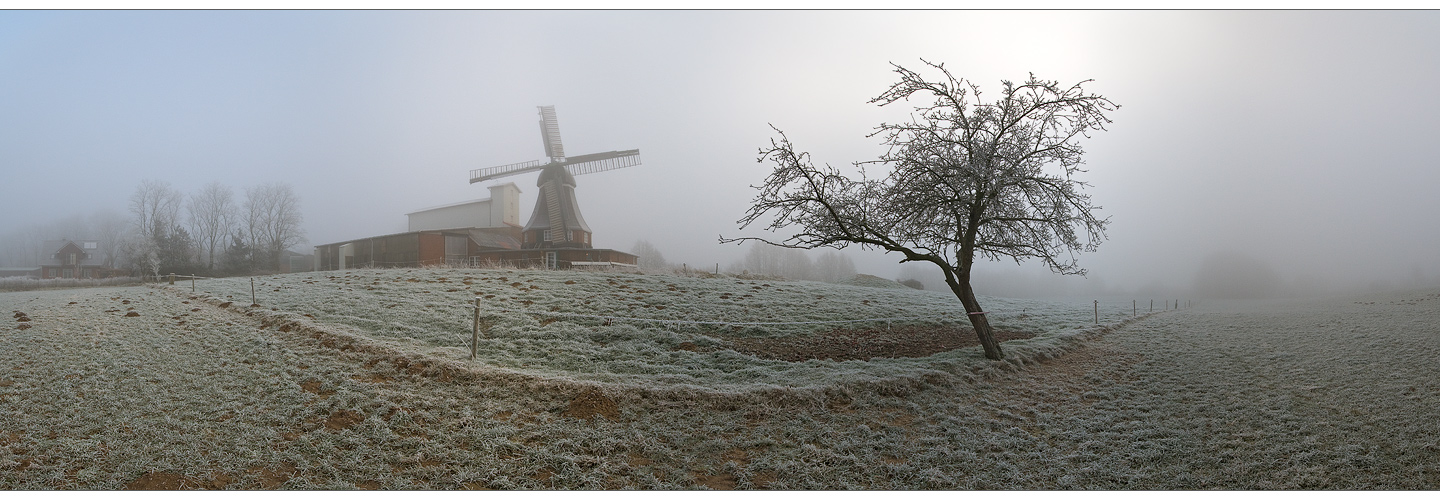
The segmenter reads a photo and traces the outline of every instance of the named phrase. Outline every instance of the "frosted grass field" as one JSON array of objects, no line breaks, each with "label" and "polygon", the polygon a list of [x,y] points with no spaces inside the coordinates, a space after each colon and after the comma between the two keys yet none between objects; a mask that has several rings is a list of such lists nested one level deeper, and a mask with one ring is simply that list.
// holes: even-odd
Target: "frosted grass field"
[{"label": "frosted grass field", "polygon": [[[969,324],[957,299],[947,293],[790,281],[583,272],[451,269],[393,269],[338,271],[270,276],[255,279],[257,299],[264,307],[354,328],[361,335],[396,343],[409,351],[451,359],[468,359],[474,299],[480,297],[486,334],[479,344],[476,364],[547,377],[636,385],[691,386],[730,391],[777,387],[808,387],[850,382],[875,383],[898,377],[967,375],[979,366],[988,366],[978,346],[917,359],[879,359],[839,362],[820,359],[798,363],[762,359],[734,352],[724,337],[778,337],[810,334],[838,327],[886,326],[886,321],[840,324],[724,326],[677,323],[687,321],[752,323],[817,322],[874,318],[920,318],[892,323]],[[995,327],[1046,335],[1006,344],[1023,351],[1054,348],[1057,339],[1094,326],[1093,305],[986,298]],[[199,281],[196,290],[244,305],[251,301],[248,277]],[[1123,313],[1113,306],[1100,317],[1102,323],[1112,323],[1131,316],[1128,303]],[[678,322],[607,320],[574,315],[620,317]],[[676,348],[686,342],[699,347],[699,352]]]},{"label": "frosted grass field", "polygon": [[[1115,328],[1084,330],[1090,303],[1052,306],[1082,313],[1080,318],[1016,320],[1075,333],[1004,343],[1008,355],[1024,359],[1027,343],[1054,343],[1057,351],[1022,362],[976,361],[971,376],[928,377],[908,391],[869,390],[880,386],[829,384],[809,398],[774,398],[760,389],[732,397],[652,397],[657,382],[633,382],[640,374],[613,375],[622,382],[602,382],[589,372],[565,375],[563,365],[501,370],[514,378],[449,376],[415,368],[418,358],[484,371],[450,355],[456,347],[424,342],[423,328],[370,337],[368,318],[315,311],[316,325],[352,332],[356,340],[342,344],[275,320],[300,314],[261,294],[264,314],[247,308],[248,281],[243,300],[224,308],[191,296],[188,284],[0,293],[8,324],[0,329],[0,489],[224,488],[335,489],[1143,489],[1286,488],[1436,489],[1440,483],[1440,290],[1303,302],[1213,303],[1147,317]],[[664,281],[679,278],[621,275],[643,286],[721,292],[722,285]],[[423,283],[426,270],[414,270],[404,281],[442,295],[457,284]],[[848,298],[842,287],[790,282],[746,283],[794,286]],[[856,290],[861,312],[886,291]],[[536,278],[524,300],[534,301],[549,281]],[[744,335],[804,334],[757,327]],[[353,274],[344,291],[378,276]],[[695,340],[706,332],[656,329]],[[1113,303],[1111,324],[1130,313]],[[640,330],[646,343],[669,337]],[[468,332],[468,310],[460,308],[462,331]],[[324,284],[324,274],[293,276]]]}]

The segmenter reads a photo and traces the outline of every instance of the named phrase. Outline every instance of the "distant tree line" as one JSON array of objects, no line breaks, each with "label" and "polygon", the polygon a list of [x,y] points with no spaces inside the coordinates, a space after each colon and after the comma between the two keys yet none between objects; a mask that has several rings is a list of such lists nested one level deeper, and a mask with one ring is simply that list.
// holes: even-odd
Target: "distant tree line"
[{"label": "distant tree line", "polygon": [[734,274],[750,274],[785,277],[791,279],[828,282],[835,283],[857,275],[855,265],[849,257],[837,251],[822,252],[812,261],[809,251],[763,244],[752,244],[744,258],[726,267],[727,272]]},{"label": "distant tree line", "polygon": [[49,259],[43,242],[62,239],[99,241],[103,266],[130,270],[134,276],[151,276],[168,274],[237,275],[279,271],[287,249],[305,242],[298,197],[287,183],[267,183],[245,189],[243,200],[229,187],[214,181],[188,196],[164,181],[145,180],[133,191],[128,204],[129,218],[110,210],[101,210],[88,217],[74,216],[47,224],[37,224],[0,237],[0,267],[21,267],[38,266]]},{"label": "distant tree line", "polygon": [[287,183],[266,183],[246,189],[244,200],[238,200],[231,188],[214,181],[187,197],[164,181],[145,180],[132,195],[129,206],[133,231],[122,250],[134,272],[145,275],[183,274],[234,275],[279,271],[286,250],[305,241],[298,197]]},{"label": "distant tree line", "polygon": [[[729,274],[747,274],[782,277],[792,279],[831,282],[838,282],[856,275],[855,265],[849,257],[836,251],[821,254],[813,260],[806,251],[763,245],[751,245],[744,258],[725,267],[724,271]],[[639,258],[639,267],[644,270],[665,272],[677,270],[683,266],[668,262],[660,251],[647,240],[638,240],[629,251]]]}]

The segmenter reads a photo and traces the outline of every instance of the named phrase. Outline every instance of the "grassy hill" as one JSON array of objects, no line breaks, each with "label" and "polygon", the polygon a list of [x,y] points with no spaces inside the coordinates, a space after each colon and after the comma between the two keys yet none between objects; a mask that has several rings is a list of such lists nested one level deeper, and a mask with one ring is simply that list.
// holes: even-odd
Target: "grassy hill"
[{"label": "grassy hill", "polygon": [[[886,329],[910,326],[945,326],[968,338],[968,321],[954,296],[899,287],[893,289],[799,281],[756,280],[723,276],[698,277],[558,271],[447,269],[388,269],[339,271],[269,276],[255,280],[256,299],[263,307],[281,313],[276,320],[337,325],[356,338],[383,343],[401,351],[541,377],[651,387],[679,385],[733,392],[756,388],[821,386],[930,375],[963,375],[988,365],[978,347],[942,352],[919,358],[786,362],[736,351],[744,339],[816,336],[838,329]],[[995,328],[1041,335],[1033,339],[1006,344],[1018,355],[1057,346],[1057,340],[1093,325],[1091,306],[985,297]],[[250,280],[233,278],[199,282],[199,296],[249,304]],[[480,298],[483,332],[475,362],[468,361],[475,299]],[[1130,316],[1112,307],[1101,321],[1109,324]]]}]

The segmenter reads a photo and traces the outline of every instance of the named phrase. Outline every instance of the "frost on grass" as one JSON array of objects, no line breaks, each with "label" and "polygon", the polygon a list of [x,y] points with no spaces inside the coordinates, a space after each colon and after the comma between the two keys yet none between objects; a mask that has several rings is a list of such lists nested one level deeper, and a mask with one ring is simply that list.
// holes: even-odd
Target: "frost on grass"
[{"label": "frost on grass", "polygon": [[[354,329],[360,335],[419,354],[454,360],[468,360],[475,299],[480,299],[483,331],[474,365],[500,368],[545,377],[642,386],[688,386],[724,391],[779,387],[812,387],[940,376],[968,376],[992,366],[975,348],[933,349],[928,352],[851,360],[843,356],[805,360],[767,359],[748,339],[813,339],[820,345],[837,329],[883,331],[899,340],[910,327],[969,328],[962,309],[952,296],[908,289],[725,277],[697,278],[677,276],[545,271],[447,269],[393,269],[337,271],[270,276],[256,279],[257,299],[264,307]],[[1094,326],[1090,305],[986,297],[995,327],[1035,337],[1029,345],[1042,349],[1061,344],[1064,337]],[[219,301],[249,301],[249,279],[222,279],[203,282],[203,292]],[[1100,320],[1112,324],[1131,315],[1111,306]],[[893,318],[838,324],[834,321]]]},{"label": "frost on grass", "polygon": [[1068,328],[1052,336],[1010,341],[1013,359],[969,384],[937,385],[902,393],[831,386],[819,399],[784,401],[784,388],[742,401],[647,397],[643,388],[581,381],[566,386],[518,376],[507,382],[445,377],[403,356],[432,348],[411,341],[312,336],[307,328],[276,320],[304,315],[259,308],[218,308],[162,288],[100,288],[0,294],[0,311],[25,314],[32,329],[0,329],[0,490],[161,488],[282,489],[900,489],[1434,489],[1440,486],[1440,422],[1433,417],[1440,398],[1440,291],[1301,303],[1209,304],[1108,329]]}]

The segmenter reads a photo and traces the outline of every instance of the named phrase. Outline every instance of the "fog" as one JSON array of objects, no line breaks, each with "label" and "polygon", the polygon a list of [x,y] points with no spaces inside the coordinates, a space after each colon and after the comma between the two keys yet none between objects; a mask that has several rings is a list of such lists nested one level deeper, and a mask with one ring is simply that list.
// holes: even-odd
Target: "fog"
[{"label": "fog", "polygon": [[[879,122],[903,117],[905,109],[866,104],[894,81],[889,62],[917,67],[924,56],[997,96],[1000,79],[1023,80],[1028,73],[1066,83],[1094,79],[1087,87],[1121,105],[1110,128],[1086,141],[1088,192],[1111,220],[1105,244],[1078,257],[1089,276],[1051,276],[1037,263],[987,262],[977,270],[977,292],[1020,296],[1067,294],[1232,296],[1320,294],[1440,285],[1440,231],[1434,144],[1440,107],[1439,12],[1014,11],[986,12],[507,11],[337,12],[2,11],[0,29],[0,236],[107,209],[125,215],[127,199],[143,179],[161,179],[188,194],[215,180],[237,189],[280,180],[299,194],[309,246],[405,231],[405,213],[432,206],[487,197],[489,183],[468,184],[468,170],[543,158],[535,106],[555,105],[567,154],[639,148],[643,165],[578,177],[577,197],[597,247],[625,250],[646,239],[672,263],[707,268],[739,261],[747,248],[717,244],[718,237],[772,236],[759,229],[736,227],[769,167],[754,160],[776,125],[817,161],[842,166],[879,155],[878,139],[864,137]],[[846,249],[860,273],[899,278],[898,255]],[[534,173],[495,181],[520,185],[522,219],[528,219],[537,193]]]}]

